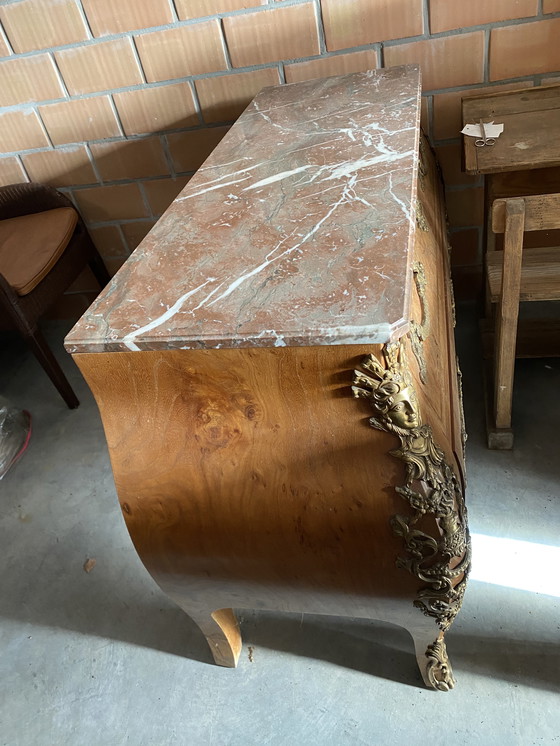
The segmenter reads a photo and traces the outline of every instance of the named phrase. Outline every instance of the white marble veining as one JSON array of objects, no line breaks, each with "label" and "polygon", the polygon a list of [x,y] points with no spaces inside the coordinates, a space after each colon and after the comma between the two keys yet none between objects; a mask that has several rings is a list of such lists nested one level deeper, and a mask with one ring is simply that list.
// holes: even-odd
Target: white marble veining
[{"label": "white marble veining", "polygon": [[263,89],[199,171],[66,339],[69,352],[179,348],[384,343],[407,330],[410,255],[417,164],[420,82],[418,68],[409,66]]}]

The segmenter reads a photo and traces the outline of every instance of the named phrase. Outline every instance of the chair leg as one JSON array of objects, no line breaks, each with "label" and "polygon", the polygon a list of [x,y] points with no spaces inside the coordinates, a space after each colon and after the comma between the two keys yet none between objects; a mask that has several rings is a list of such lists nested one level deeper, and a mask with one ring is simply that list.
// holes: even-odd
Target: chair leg
[{"label": "chair leg", "polygon": [[100,255],[95,247],[93,247],[93,251],[88,263],[97,281],[102,289],[108,284],[111,278]]},{"label": "chair leg", "polygon": [[53,353],[47,344],[40,330],[36,328],[27,332],[24,336],[29,346],[57,389],[69,408],[73,409],[79,406],[79,401],[69,383]]},{"label": "chair leg", "polygon": [[509,433],[509,437],[500,441],[495,440],[493,445],[489,432],[489,447],[511,448],[513,444],[513,435],[511,431],[511,419],[515,357],[520,291],[525,206],[523,199],[511,199],[506,204],[506,226],[504,236],[502,287],[496,314],[496,325],[494,367],[494,408],[493,412],[496,432],[503,435]]}]

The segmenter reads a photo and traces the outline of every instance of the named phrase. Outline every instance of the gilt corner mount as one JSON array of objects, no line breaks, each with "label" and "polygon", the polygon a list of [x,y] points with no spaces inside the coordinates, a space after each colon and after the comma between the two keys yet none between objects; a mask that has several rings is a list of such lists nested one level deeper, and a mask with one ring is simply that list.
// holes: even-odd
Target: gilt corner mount
[{"label": "gilt corner mount", "polygon": [[[406,362],[403,341],[383,346],[383,366],[373,354],[363,358],[360,371],[354,371],[353,396],[368,399],[374,413],[369,422],[372,427],[397,436],[400,446],[388,453],[405,464],[405,483],[395,486],[395,491],[409,504],[409,514],[396,514],[389,520],[394,533],[403,538],[405,553],[397,558],[397,566],[408,571],[422,583],[413,602],[425,615],[434,619],[439,630],[438,636],[425,652],[428,660],[427,673],[432,687],[445,691],[453,687],[454,680],[443,637],[461,607],[470,565],[471,551],[463,492],[453,469],[446,461],[444,451],[435,443],[431,426],[422,423],[416,393]],[[424,516],[434,517],[438,535],[432,535],[420,526]]]}]

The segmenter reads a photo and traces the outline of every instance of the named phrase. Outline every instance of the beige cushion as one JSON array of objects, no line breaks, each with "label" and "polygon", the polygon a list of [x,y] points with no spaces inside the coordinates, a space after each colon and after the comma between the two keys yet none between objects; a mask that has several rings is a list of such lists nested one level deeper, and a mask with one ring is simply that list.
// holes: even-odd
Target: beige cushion
[{"label": "beige cushion", "polygon": [[19,295],[26,295],[36,287],[53,268],[71,239],[79,217],[73,208],[64,207],[0,221],[0,272]]}]

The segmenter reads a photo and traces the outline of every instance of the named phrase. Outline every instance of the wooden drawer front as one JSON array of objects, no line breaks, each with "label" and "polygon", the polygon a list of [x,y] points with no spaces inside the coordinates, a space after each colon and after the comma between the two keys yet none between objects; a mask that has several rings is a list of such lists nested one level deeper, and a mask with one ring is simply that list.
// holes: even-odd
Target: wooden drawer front
[{"label": "wooden drawer front", "polygon": [[421,162],[418,186],[418,209],[414,253],[415,286],[422,285],[422,269],[425,280],[424,304],[417,289],[413,289],[411,303],[411,318],[413,323],[411,334],[412,367],[418,377],[418,386],[424,420],[432,425],[442,445],[455,457],[460,473],[464,477],[463,433],[464,429],[454,339],[454,325],[453,292],[449,267],[448,244],[443,187],[435,158],[429,145],[422,135]]},{"label": "wooden drawer front", "polygon": [[448,321],[445,274],[442,252],[433,232],[417,229],[415,240],[414,261],[412,269],[415,280],[412,291],[411,305],[410,358],[410,365],[415,376],[422,419],[434,428],[441,427],[441,434],[437,440],[444,438],[448,441],[451,428],[451,396],[449,373],[449,361],[450,355],[447,325]]},{"label": "wooden drawer front", "polygon": [[419,156],[419,167],[417,191],[417,198],[421,205],[418,217],[420,224],[425,220],[438,235],[441,228],[442,213],[445,214],[443,200],[442,202],[441,178],[436,158],[426,137],[421,132]]}]

